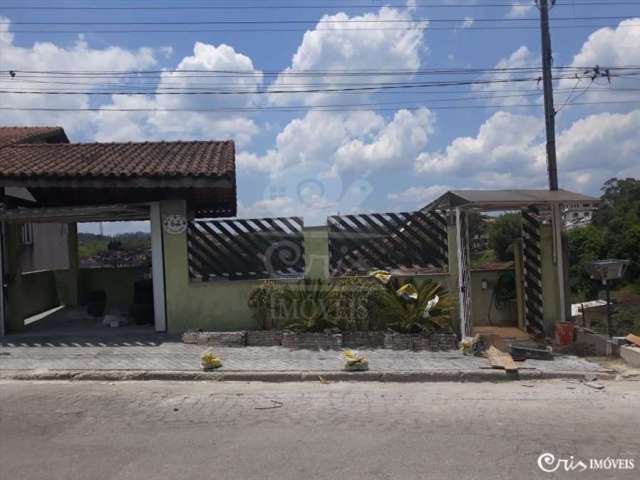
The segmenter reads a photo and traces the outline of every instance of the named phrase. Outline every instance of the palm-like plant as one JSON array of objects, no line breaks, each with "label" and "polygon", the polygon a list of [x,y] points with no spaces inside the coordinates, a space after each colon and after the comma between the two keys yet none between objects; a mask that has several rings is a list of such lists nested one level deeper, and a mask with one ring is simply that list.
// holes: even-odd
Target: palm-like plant
[{"label": "palm-like plant", "polygon": [[287,288],[284,293],[284,312],[285,317],[284,326],[290,329],[311,332],[321,332],[327,329],[336,327],[335,306],[332,297],[334,286],[320,279],[306,279],[300,283]]},{"label": "palm-like plant", "polygon": [[[442,285],[432,280],[427,280],[419,285],[412,280],[403,285],[397,278],[392,278],[384,287],[378,298],[378,306],[387,326],[396,332],[405,333],[428,333],[449,329],[451,324],[452,300]],[[417,298],[414,300],[398,294],[398,290],[406,284],[412,284],[417,292]],[[433,300],[437,296],[439,297],[437,303]]]}]

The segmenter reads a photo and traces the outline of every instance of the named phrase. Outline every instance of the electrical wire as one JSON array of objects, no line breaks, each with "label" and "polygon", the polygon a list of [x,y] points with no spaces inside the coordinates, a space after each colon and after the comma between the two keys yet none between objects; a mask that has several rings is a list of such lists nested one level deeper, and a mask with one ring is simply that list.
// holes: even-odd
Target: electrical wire
[{"label": "electrical wire", "polygon": [[[299,89],[291,89],[281,88],[287,85],[281,85],[277,88],[268,88],[245,90],[232,89],[224,90],[223,89],[202,91],[166,92],[160,94],[167,95],[242,95],[283,94],[336,93],[354,91],[369,91],[383,89],[397,89],[416,88],[434,86],[451,86],[497,84],[508,83],[539,82],[540,78],[536,77],[525,77],[501,79],[458,80],[446,81],[418,82],[405,82],[371,83],[350,87],[337,87],[329,86],[324,88],[318,87]],[[79,91],[43,90],[34,91],[26,90],[0,90],[0,93],[13,94],[67,95],[148,95],[150,92],[138,91],[95,91],[89,90]],[[561,76],[555,76],[555,80],[572,79],[576,76]],[[615,73],[609,76],[615,79]],[[640,76],[640,72],[634,74]]]},{"label": "electrical wire", "polygon": [[[253,5],[238,5],[234,4],[216,5],[180,5],[152,6],[69,6],[13,5],[3,6],[2,10],[51,10],[62,11],[66,10],[87,11],[117,10],[132,11],[177,10],[237,10],[314,9],[378,8],[386,7],[397,8],[406,8],[406,3],[393,3],[348,3],[300,5],[275,4]],[[461,3],[449,2],[445,3],[423,2],[417,2],[413,5],[417,8],[440,8],[444,9],[461,8],[504,8],[524,6],[518,3]],[[556,4],[555,7],[596,6],[639,6],[640,2],[619,0],[593,2],[577,1],[570,4]]]},{"label": "electrical wire", "polygon": [[[204,109],[182,108],[112,108],[94,107],[78,108],[72,107],[68,108],[62,107],[19,107],[1,106],[0,111],[34,111],[57,112],[169,112],[207,113],[240,112],[260,112],[265,110],[259,107],[235,108],[208,108]],[[417,107],[407,107],[406,110],[418,110],[426,108],[433,110],[483,109],[524,108],[542,108],[543,104],[528,104],[500,104],[478,105],[457,105],[435,106],[424,105]],[[286,112],[295,112],[313,110],[328,112],[368,111],[372,108],[362,108],[350,109],[338,108],[316,109],[305,107],[269,107],[269,111]],[[630,100],[622,100],[618,101],[604,101],[571,103],[572,106],[621,104],[630,105],[640,104],[640,100],[636,101]],[[375,111],[395,111],[399,108],[376,108]]]},{"label": "electrical wire", "polygon": [[[316,19],[276,20],[200,20],[178,21],[59,21],[46,21],[42,22],[30,21],[8,21],[0,22],[0,25],[62,25],[66,26],[77,25],[107,25],[111,26],[128,25],[260,25],[286,25],[309,24],[327,25],[354,24],[406,24],[410,25],[428,23],[462,23],[469,19],[463,18],[448,19],[444,18],[415,19],[363,19],[331,20],[314,18]],[[540,22],[539,18],[535,17],[513,18],[503,18],[473,18],[474,23],[495,23]],[[581,21],[604,20],[623,20],[628,19],[629,15],[617,16],[553,17],[553,21]]]},{"label": "electrical wire", "polygon": [[[207,33],[272,33],[276,32],[287,33],[308,32],[308,28],[225,28],[223,29],[107,29],[77,29],[73,30],[67,29],[63,30],[39,29],[12,29],[10,33],[31,34],[131,34],[183,33],[185,34],[192,33],[202,34]],[[313,32],[376,31],[448,31],[471,32],[498,31],[539,30],[539,26],[505,26],[499,25],[491,26],[474,25],[464,28],[459,26],[445,27],[434,26],[414,27],[398,27],[376,28],[370,27],[348,28],[314,28]],[[594,24],[572,25],[553,25],[553,30],[597,29],[606,28],[640,28],[640,23],[626,24]]]}]

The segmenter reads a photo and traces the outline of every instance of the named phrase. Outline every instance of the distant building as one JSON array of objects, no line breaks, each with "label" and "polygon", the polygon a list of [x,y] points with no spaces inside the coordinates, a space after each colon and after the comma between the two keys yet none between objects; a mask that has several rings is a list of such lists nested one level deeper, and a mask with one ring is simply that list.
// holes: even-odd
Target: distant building
[{"label": "distant building", "polygon": [[[68,235],[68,225],[61,223],[23,223],[20,228],[20,233],[17,263],[21,272],[30,272],[42,270],[63,270],[69,268],[69,260],[67,239]],[[58,127],[0,127],[0,149],[19,144],[53,144],[68,143],[69,141],[63,129]],[[2,201],[12,206],[23,206],[36,203],[35,199],[28,189],[21,187],[15,187],[7,186],[2,189]]]},{"label": "distant building", "polygon": [[565,207],[563,211],[564,227],[569,230],[582,227],[591,224],[593,217],[593,213],[597,207],[597,204],[593,203],[572,202]]}]

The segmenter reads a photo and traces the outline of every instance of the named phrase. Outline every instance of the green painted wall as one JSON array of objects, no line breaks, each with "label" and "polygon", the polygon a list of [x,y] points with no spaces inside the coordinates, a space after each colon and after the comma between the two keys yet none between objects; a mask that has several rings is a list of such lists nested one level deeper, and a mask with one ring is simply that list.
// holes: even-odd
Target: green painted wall
[{"label": "green painted wall", "polygon": [[127,267],[125,268],[84,268],[79,270],[79,283],[80,287],[79,294],[80,301],[84,301],[87,297],[88,292],[95,290],[105,290],[107,298],[107,308],[117,305],[129,305],[133,303],[134,291],[134,283],[142,278],[149,273],[149,268],[143,267]]},{"label": "green painted wall", "polygon": [[305,277],[317,279],[325,279],[329,278],[329,262],[328,239],[328,230],[326,226],[316,226],[312,227],[305,227],[304,232],[305,266]]},{"label": "green painted wall", "polygon": [[[256,322],[252,317],[247,303],[250,292],[261,281],[205,282],[190,282],[188,275],[187,244],[186,233],[173,235],[163,231],[167,318],[167,330],[172,333],[179,333],[188,329],[233,330],[258,328]],[[182,201],[169,201],[161,203],[162,218],[174,214],[186,215],[186,204]]]},{"label": "green painted wall", "polygon": [[20,289],[20,300],[21,305],[20,314],[23,319],[42,312],[59,305],[55,279],[54,271],[38,271],[21,274]]},{"label": "green painted wall", "polygon": [[[189,329],[220,330],[257,329],[257,324],[247,304],[252,289],[261,284],[261,281],[205,282],[191,282],[188,277],[187,262],[187,240],[186,233],[174,235],[163,232],[167,315],[168,332],[179,333]],[[328,240],[326,227],[306,227],[304,232],[306,273],[306,278],[328,278]],[[477,317],[486,316],[490,292],[480,290],[480,279],[486,277],[494,280],[500,272],[472,272],[472,278],[478,289]],[[178,214],[186,216],[186,205],[180,201],[172,201],[161,204],[162,216]],[[415,276],[418,282],[428,279],[439,281],[451,289],[452,277],[449,273],[431,275]],[[494,315],[497,322],[504,320],[501,312]],[[457,295],[457,290],[453,290],[452,295]]]},{"label": "green painted wall", "polygon": [[[502,308],[498,308],[492,299],[493,295],[493,290],[497,282],[499,276],[504,273],[512,273],[514,270],[472,270],[471,275],[472,307],[473,325],[478,326],[484,326],[488,325],[499,326],[518,326],[517,313],[517,303],[506,305]],[[482,279],[487,281],[488,289],[482,290]],[[491,307],[491,313],[489,317],[490,305]]]}]

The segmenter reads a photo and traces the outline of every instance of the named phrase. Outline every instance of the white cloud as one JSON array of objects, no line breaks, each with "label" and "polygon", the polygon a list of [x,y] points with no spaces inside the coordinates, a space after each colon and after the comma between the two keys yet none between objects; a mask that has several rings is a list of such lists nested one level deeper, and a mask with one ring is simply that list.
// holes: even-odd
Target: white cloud
[{"label": "white cloud", "polygon": [[528,82],[509,82],[513,79],[535,77],[535,74],[530,71],[506,71],[506,69],[519,69],[535,67],[539,65],[539,61],[526,46],[522,46],[517,49],[508,57],[500,59],[495,66],[496,71],[479,77],[481,80],[492,81],[496,81],[497,83],[474,84],[471,91],[486,94],[488,98],[487,102],[492,104],[509,105],[519,105],[528,103],[534,101],[541,101],[537,94],[533,96],[528,95],[532,92],[524,92],[524,90],[530,90],[538,88],[542,96],[542,87],[537,84],[535,80]]},{"label": "white cloud", "polygon": [[421,174],[440,176],[454,175],[458,177],[475,178],[484,182],[483,174],[492,173],[515,172],[525,178],[538,173],[540,169],[540,162],[537,143],[544,127],[541,118],[519,115],[501,111],[493,115],[481,125],[477,137],[460,137],[451,142],[444,151],[419,154],[415,164],[416,171]]},{"label": "white cloud", "polygon": [[513,5],[512,5],[510,9],[506,15],[507,18],[519,18],[526,17],[534,11],[534,3],[530,0],[525,1],[517,2]]},{"label": "white cloud", "polygon": [[474,18],[469,16],[465,16],[461,26],[463,29],[470,28],[472,27],[475,22]]},{"label": "white cloud", "polygon": [[[47,85],[30,83],[33,79],[24,78],[19,70],[121,70],[147,68],[156,64],[155,51],[149,48],[129,50],[113,46],[102,48],[93,48],[81,38],[68,47],[63,47],[50,42],[37,42],[28,48],[14,44],[14,37],[10,30],[10,19],[0,16],[0,55],[4,69],[17,71],[16,77],[3,80],[3,87],[14,90],[47,90]],[[5,125],[63,125],[70,136],[85,135],[95,116],[87,112],[70,112],[9,110],[2,113],[0,122]],[[45,106],[52,109],[58,108],[73,109],[90,107],[89,95],[68,95],[16,94],[6,93],[0,95],[0,102],[4,107],[28,108],[37,108]],[[90,79],[81,79],[85,84],[80,89],[91,90],[97,81]],[[66,77],[61,77],[56,81],[64,81]],[[53,90],[60,90],[54,85]]]},{"label": "white cloud", "polygon": [[[420,68],[420,53],[423,42],[423,31],[416,26],[427,27],[427,21],[412,18],[411,8],[405,10],[383,7],[376,13],[366,13],[362,15],[350,17],[345,13],[323,16],[314,29],[305,33],[302,42],[292,59],[291,65],[284,70],[271,85],[270,90],[297,90],[305,89],[294,85],[311,82],[308,77],[292,75],[293,72],[309,70],[378,70],[407,71],[407,77],[393,76],[395,82],[412,76],[411,71]],[[317,104],[321,101],[338,98],[340,94],[318,93],[305,94],[271,93],[270,102],[279,105],[299,103],[307,105]],[[378,83],[384,81],[389,81],[389,77],[380,76],[354,77],[344,77],[334,76],[313,77],[313,83],[323,88],[340,88],[340,83],[351,82]],[[396,21],[401,20],[417,22],[406,25],[401,23],[394,25],[394,29],[371,29],[372,23],[360,23],[364,21],[379,21],[381,20]],[[330,23],[338,21],[346,23]]]},{"label": "white cloud", "polygon": [[[454,181],[486,188],[529,187],[542,188],[546,186],[546,156],[544,140],[544,123],[541,117],[517,115],[505,112],[497,112],[480,126],[477,137],[459,137],[452,141],[444,151],[420,154],[416,162],[416,171],[438,181]],[[637,133],[640,129],[640,109],[627,113],[604,113],[594,114],[577,121],[557,136],[558,167],[561,180],[561,187],[596,193],[605,180],[614,176],[640,176],[640,138]]]},{"label": "white cloud", "polygon": [[[574,56],[570,66],[583,68],[597,66],[606,67],[619,67],[640,64],[640,30],[631,26],[640,23],[640,18],[633,18],[622,21],[617,28],[601,28],[590,34],[578,53]],[[611,84],[604,78],[598,79],[585,94],[581,93],[583,89],[589,86],[591,80],[585,79],[579,83],[574,79],[563,79],[559,81],[559,88],[573,88],[577,83],[576,93],[581,95],[579,102],[618,101],[629,99],[636,102],[638,97],[631,93],[613,93],[600,90],[604,88],[608,89],[637,88],[637,79],[615,77],[611,79]],[[589,105],[589,110],[596,111],[627,111],[634,108],[634,104]],[[565,101],[567,97],[567,93],[555,95],[558,103]]]},{"label": "white cloud", "polygon": [[270,172],[274,175],[287,175],[287,168],[327,162],[333,174],[345,171],[362,171],[411,165],[420,151],[426,146],[434,121],[433,115],[428,109],[421,109],[413,112],[406,110],[397,111],[392,119],[388,122],[380,115],[369,111],[347,112],[340,113],[334,112],[310,111],[304,117],[292,120],[277,136],[275,147],[260,155],[243,152],[237,156],[240,167]]},{"label": "white cloud", "polygon": [[569,128],[561,133],[557,140],[558,166],[561,180],[574,188],[595,193],[609,177],[640,177],[640,135],[640,109],[627,113],[602,113],[594,114],[577,121]]},{"label": "white cloud", "polygon": [[452,188],[446,185],[432,185],[430,186],[412,186],[402,191],[388,194],[387,197],[396,206],[400,208],[416,209],[428,204]]},{"label": "white cloud", "polygon": [[[195,42],[192,56],[184,57],[176,67],[177,72],[163,72],[155,95],[149,96],[118,95],[112,97],[112,104],[103,106],[105,109],[122,108],[169,110],[182,109],[225,109],[251,106],[256,102],[255,95],[164,95],[158,92],[168,88],[186,90],[203,85],[203,80],[209,88],[223,90],[231,89],[254,93],[262,83],[262,72],[255,69],[250,58],[223,44],[217,46]],[[258,131],[258,127],[252,119],[240,113],[224,112],[173,112],[169,111],[113,113],[103,111],[98,114],[97,140],[123,140],[222,139],[233,138],[240,146],[247,145]],[[244,76],[207,76],[206,71],[227,71],[242,72]],[[180,73],[181,70],[204,71],[206,73]]]},{"label": "white cloud", "polygon": [[327,176],[328,167],[321,164],[315,166],[304,166],[289,170],[287,175],[273,178],[265,190],[263,198],[251,204],[239,203],[239,216],[246,218],[277,216],[304,216],[306,225],[317,225],[326,223],[326,217],[330,215],[366,212],[370,197],[375,189],[366,178],[362,177],[343,183],[343,179],[339,176]]},{"label": "white cloud", "polygon": [[399,167],[403,165],[411,165],[418,154],[427,144],[429,137],[433,130],[435,120],[434,115],[428,110],[424,108],[415,111],[401,110],[396,112],[392,120],[371,139],[355,138],[338,149],[335,154],[335,166],[338,171],[355,171],[363,169],[375,169],[387,167]]}]

